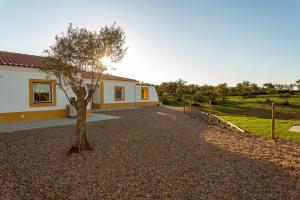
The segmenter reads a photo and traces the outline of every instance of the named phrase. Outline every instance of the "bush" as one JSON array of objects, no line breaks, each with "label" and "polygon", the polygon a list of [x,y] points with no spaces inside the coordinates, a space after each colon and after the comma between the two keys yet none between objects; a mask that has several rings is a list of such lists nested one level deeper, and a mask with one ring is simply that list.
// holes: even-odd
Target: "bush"
[{"label": "bush", "polygon": [[200,106],[198,103],[194,102],[190,105],[193,106]]},{"label": "bush", "polygon": [[200,91],[197,91],[193,96],[192,94],[192,99],[197,102],[204,102],[205,100],[205,99]]},{"label": "bush", "polygon": [[289,101],[286,99],[284,99],[282,103],[281,101],[281,105],[288,105],[286,106],[291,105]]},{"label": "bush", "polygon": [[161,100],[162,104],[169,104],[168,98],[166,96],[162,96],[164,97],[161,97]]},{"label": "bush", "polygon": [[281,104],[282,105],[290,105],[289,100],[288,102],[288,98],[292,95],[289,93],[282,93],[284,94],[280,94],[279,97],[283,100]]},{"label": "bush", "polygon": [[217,105],[218,104],[216,100],[217,99],[212,99],[211,102],[212,105]]},{"label": "bush", "polygon": [[272,102],[268,97],[267,99],[266,97],[265,102],[269,103]]}]

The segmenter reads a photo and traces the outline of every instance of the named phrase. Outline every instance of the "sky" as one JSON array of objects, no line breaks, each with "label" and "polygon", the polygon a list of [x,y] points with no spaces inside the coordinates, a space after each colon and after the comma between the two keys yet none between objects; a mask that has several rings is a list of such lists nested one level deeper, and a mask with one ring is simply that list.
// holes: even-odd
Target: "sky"
[{"label": "sky", "polygon": [[189,0],[109,0],[105,1],[81,0],[30,0],[24,1],[0,0],[0,50],[29,54],[42,55],[43,51],[53,44],[55,35],[65,31],[69,23],[79,27],[84,27],[91,31],[95,31],[106,25],[112,25],[114,22],[124,30],[126,38],[127,53],[121,62],[111,66],[116,69],[108,72],[112,74],[132,78],[145,82],[157,84],[167,81],[174,81],[180,78],[185,80],[189,83],[214,85],[225,82],[232,86],[244,80],[248,80],[261,85],[266,82],[281,83],[289,83],[294,82],[300,78],[300,0],[294,0]]}]

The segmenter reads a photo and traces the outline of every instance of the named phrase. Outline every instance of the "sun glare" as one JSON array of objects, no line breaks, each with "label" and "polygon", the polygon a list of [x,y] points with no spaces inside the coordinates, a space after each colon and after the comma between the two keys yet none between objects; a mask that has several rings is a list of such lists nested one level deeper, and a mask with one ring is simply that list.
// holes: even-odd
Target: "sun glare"
[{"label": "sun glare", "polygon": [[101,60],[102,64],[106,66],[107,66],[111,65],[111,59],[108,57],[104,56]]}]

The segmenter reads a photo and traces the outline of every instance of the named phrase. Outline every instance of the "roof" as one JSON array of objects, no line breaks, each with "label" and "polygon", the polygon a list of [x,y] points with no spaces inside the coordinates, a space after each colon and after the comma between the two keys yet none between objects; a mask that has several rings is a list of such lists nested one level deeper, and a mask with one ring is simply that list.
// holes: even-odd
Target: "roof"
[{"label": "roof", "polygon": [[[14,66],[21,67],[25,67],[38,68],[40,65],[42,61],[43,57],[41,56],[32,55],[17,53],[2,51],[0,51],[0,65]],[[101,80],[108,80],[127,81],[131,81],[136,82],[138,81],[133,79],[122,77],[116,76],[108,74],[103,74],[101,78],[103,79]]]},{"label": "roof", "polygon": [[41,62],[43,58],[44,57],[39,56],[29,55],[17,53],[8,52],[0,51],[0,65],[16,66],[27,67],[38,67],[38,66]]}]

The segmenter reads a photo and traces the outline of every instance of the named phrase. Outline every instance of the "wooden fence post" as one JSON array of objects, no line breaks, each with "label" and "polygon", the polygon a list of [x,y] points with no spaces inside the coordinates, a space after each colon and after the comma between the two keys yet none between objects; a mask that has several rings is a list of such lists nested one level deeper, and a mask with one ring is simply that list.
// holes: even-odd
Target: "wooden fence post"
[{"label": "wooden fence post", "polygon": [[271,129],[272,139],[275,139],[275,104],[276,103],[272,102],[272,128]]},{"label": "wooden fence post", "polygon": [[211,99],[209,99],[209,113],[208,117],[209,129],[211,126]]}]

